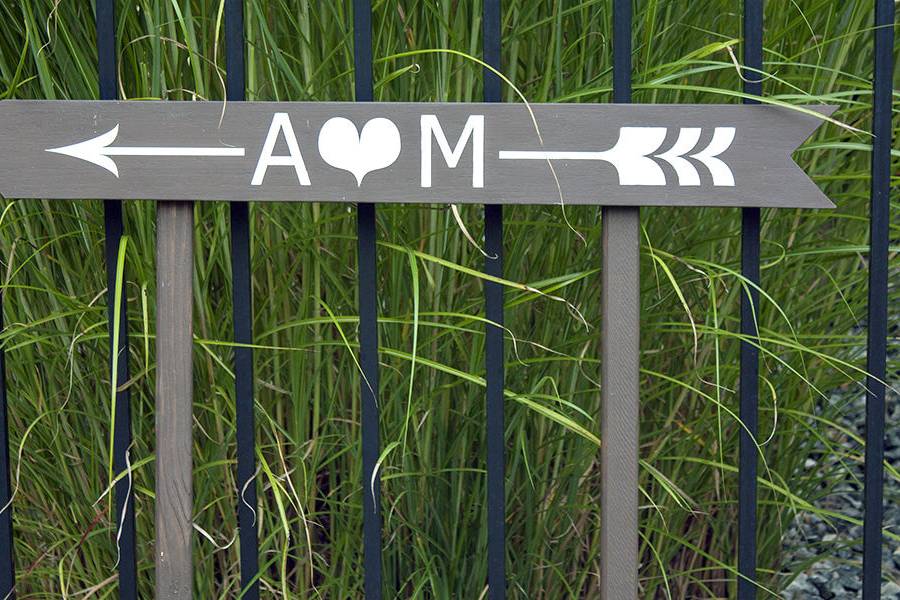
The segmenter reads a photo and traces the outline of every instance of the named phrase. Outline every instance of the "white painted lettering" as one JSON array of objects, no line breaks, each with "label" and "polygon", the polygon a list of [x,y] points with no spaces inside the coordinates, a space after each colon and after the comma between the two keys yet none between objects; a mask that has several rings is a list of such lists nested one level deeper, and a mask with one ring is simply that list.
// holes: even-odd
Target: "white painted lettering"
[{"label": "white painted lettering", "polygon": [[[307,186],[311,185],[310,179],[301,154],[297,138],[287,113],[275,113],[273,118],[250,185],[257,186],[262,185],[266,173],[269,166],[294,166],[300,185]],[[289,151],[288,156],[273,156],[274,147],[282,131]]]},{"label": "white painted lettering", "polygon": [[484,115],[471,115],[468,119],[458,140],[452,151],[436,115],[422,115],[420,119],[421,133],[421,187],[432,187],[432,135],[437,143],[445,162],[449,168],[456,168],[462,156],[464,150],[470,138],[472,139],[472,157],[473,161],[472,180],[472,188],[484,188]]}]

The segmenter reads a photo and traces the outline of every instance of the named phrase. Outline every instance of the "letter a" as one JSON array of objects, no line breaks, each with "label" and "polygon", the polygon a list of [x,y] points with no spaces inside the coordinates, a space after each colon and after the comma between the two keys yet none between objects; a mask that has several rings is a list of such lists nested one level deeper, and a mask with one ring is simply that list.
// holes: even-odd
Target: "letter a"
[{"label": "letter a", "polygon": [[[307,186],[311,185],[310,179],[303,160],[295,133],[287,113],[275,113],[273,118],[251,182],[254,187],[262,184],[269,166],[294,166],[300,185]],[[272,156],[280,132],[282,132],[289,151],[289,156]]]}]

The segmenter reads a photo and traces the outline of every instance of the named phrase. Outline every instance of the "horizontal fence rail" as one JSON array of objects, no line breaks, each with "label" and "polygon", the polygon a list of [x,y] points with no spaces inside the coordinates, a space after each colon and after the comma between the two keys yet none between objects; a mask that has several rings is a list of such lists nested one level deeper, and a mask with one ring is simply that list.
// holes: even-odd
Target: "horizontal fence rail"
[{"label": "horizontal fence rail", "polygon": [[[601,576],[599,587],[604,600],[639,596],[638,449],[639,445],[640,211],[639,206],[603,206],[601,292],[602,329]],[[185,199],[161,201],[157,206],[157,323],[156,597],[176,600],[192,598],[192,347],[193,203]],[[894,0],[875,0],[873,132],[869,269],[863,565],[863,600],[876,600],[881,589],[884,436],[891,161]],[[230,205],[237,462],[235,511],[238,515],[241,597],[251,600],[261,597],[257,508],[250,202],[237,200]],[[357,205],[361,471],[363,588],[366,599],[379,600],[387,588],[383,573],[380,453],[377,238],[376,203],[362,202]],[[507,591],[505,506],[504,295],[503,210],[501,204],[484,204],[485,248],[485,283],[485,391],[487,490],[487,595],[490,600],[504,600]],[[737,595],[742,600],[757,598],[757,501],[759,351],[756,344],[760,275],[760,207],[741,208],[741,273],[747,282],[741,295],[740,417],[744,426],[740,433],[738,487]],[[132,434],[128,355],[127,292],[115,306],[116,289],[125,286],[115,267],[126,227],[121,200],[104,200],[105,249],[107,273],[109,368],[114,388],[113,471],[117,478],[127,471]],[[6,349],[0,344],[0,600],[15,597],[15,580]],[[139,597],[134,506],[130,477],[124,476],[114,484],[119,598],[129,600]],[[627,105],[632,102],[633,0],[612,0],[613,102]],[[246,100],[246,74],[243,0],[224,0],[226,100]],[[356,102],[374,102],[371,0],[353,0],[354,87]],[[743,0],[743,91],[752,97],[763,95],[763,0]],[[502,101],[501,69],[502,1],[484,0],[482,18],[484,102]],[[100,100],[118,98],[114,0],[96,0],[96,25]],[[0,327],[2,331],[4,291],[0,289]]]}]

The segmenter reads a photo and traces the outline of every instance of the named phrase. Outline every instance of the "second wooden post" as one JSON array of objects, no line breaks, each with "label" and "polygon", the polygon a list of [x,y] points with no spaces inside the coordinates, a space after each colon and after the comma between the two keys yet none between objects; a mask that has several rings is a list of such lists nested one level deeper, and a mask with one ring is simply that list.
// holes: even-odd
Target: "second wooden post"
[{"label": "second wooden post", "polygon": [[156,577],[156,598],[160,600],[186,600],[192,597],[192,289],[193,257],[193,203],[178,201],[157,203],[157,327],[156,420],[156,542],[155,555]]}]

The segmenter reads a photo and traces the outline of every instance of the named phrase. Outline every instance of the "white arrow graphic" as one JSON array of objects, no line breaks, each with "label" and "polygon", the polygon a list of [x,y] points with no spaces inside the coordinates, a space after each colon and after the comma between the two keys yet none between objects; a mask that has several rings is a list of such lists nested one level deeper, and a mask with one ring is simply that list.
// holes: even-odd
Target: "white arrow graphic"
[{"label": "white arrow graphic", "polygon": [[721,154],[731,146],[735,136],[735,127],[716,127],[712,139],[707,147],[701,151],[690,156],[703,163],[710,171],[715,186],[735,186],[733,174],[728,165],[716,157]]},{"label": "white arrow graphic", "polygon": [[680,128],[679,136],[675,143],[669,150],[664,153],[657,155],[657,157],[669,163],[676,172],[680,186],[697,186],[701,185],[699,174],[694,166],[686,159],[682,157],[695,148],[701,134],[701,128]]},{"label": "white arrow graphic", "polygon": [[692,158],[704,164],[710,172],[714,186],[734,186],[734,176],[728,165],[717,157],[730,147],[735,137],[735,127],[715,127],[711,141],[703,150],[692,153],[701,135],[701,128],[680,128],[678,138],[673,146],[665,152],[657,154],[667,135],[667,127],[621,127],[617,143],[609,150],[596,152],[588,151],[523,151],[499,150],[499,160],[599,160],[612,164],[617,171],[620,186],[666,186],[666,175],[654,159],[661,159],[670,164],[676,172],[679,186],[700,186],[700,177],[695,167],[684,156]]},{"label": "white arrow graphic", "polygon": [[246,149],[235,147],[115,147],[110,145],[117,139],[119,128],[118,123],[113,129],[94,138],[74,144],[57,148],[45,149],[49,152],[71,156],[97,165],[109,171],[118,178],[119,174],[116,163],[109,157],[114,156],[170,156],[193,157],[243,157]]}]

